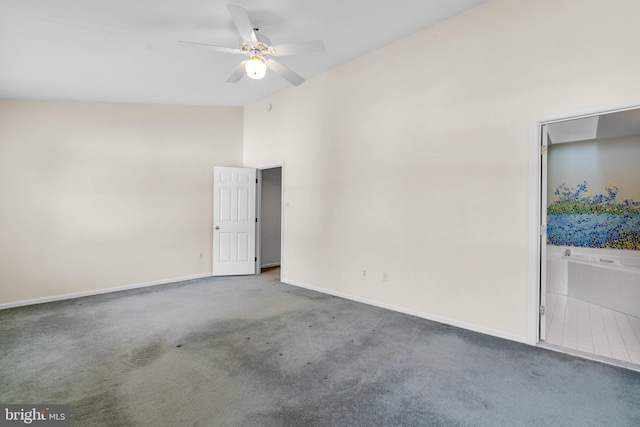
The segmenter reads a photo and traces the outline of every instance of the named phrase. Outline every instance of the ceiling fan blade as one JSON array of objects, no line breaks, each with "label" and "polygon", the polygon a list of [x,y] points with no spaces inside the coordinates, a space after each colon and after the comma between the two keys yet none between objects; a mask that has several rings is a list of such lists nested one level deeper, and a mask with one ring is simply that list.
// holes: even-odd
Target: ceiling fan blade
[{"label": "ceiling fan blade", "polygon": [[184,41],[177,41],[178,45],[182,47],[193,48],[197,48],[210,50],[216,52],[235,54],[241,54],[243,53],[240,49],[220,46],[212,45],[203,43]]},{"label": "ceiling fan blade", "polygon": [[237,66],[233,72],[228,78],[226,81],[229,83],[237,83],[246,73],[245,65],[248,60],[244,60]]},{"label": "ceiling fan blade", "polygon": [[282,56],[293,55],[297,54],[319,52],[324,51],[324,43],[320,40],[314,40],[312,41],[284,44],[272,46],[269,52],[277,56]]},{"label": "ceiling fan blade", "polygon": [[241,7],[233,5],[228,5],[228,9],[236,27],[240,35],[244,40],[248,41],[257,42],[257,37],[254,31],[254,28],[252,24],[248,15],[247,11]]},{"label": "ceiling fan blade", "polygon": [[282,64],[270,58],[266,63],[267,68],[273,71],[288,81],[293,85],[298,86],[303,83],[305,79]]}]

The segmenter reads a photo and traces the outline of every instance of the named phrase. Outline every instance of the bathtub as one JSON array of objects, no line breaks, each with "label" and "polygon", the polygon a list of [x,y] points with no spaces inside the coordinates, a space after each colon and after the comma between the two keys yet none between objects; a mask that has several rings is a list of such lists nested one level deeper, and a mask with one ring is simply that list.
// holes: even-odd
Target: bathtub
[{"label": "bathtub", "polygon": [[608,249],[597,249],[547,245],[547,292],[568,296],[640,318],[640,251],[635,251]]}]

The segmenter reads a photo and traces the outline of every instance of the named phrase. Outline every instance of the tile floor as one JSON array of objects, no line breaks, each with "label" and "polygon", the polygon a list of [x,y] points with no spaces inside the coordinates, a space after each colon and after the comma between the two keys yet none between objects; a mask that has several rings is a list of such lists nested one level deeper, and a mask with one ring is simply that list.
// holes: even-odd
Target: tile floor
[{"label": "tile floor", "polygon": [[640,319],[570,297],[553,294],[547,294],[547,306],[546,343],[635,364],[640,365]]}]

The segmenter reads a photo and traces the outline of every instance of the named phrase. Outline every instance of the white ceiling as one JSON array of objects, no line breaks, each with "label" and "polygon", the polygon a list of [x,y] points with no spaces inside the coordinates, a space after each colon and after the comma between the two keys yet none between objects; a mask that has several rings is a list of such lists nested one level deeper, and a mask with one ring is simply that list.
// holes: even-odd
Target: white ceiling
[{"label": "white ceiling", "polygon": [[636,136],[640,135],[640,108],[634,108],[632,109],[624,110],[587,117],[563,121],[547,125],[550,143],[553,144],[600,139],[609,139],[614,138]]},{"label": "white ceiling", "polygon": [[487,0],[272,0],[268,2],[250,0],[0,0],[0,98],[63,100],[227,106],[244,106],[291,85],[271,72],[262,80],[243,79],[237,84],[225,83],[226,79],[243,57],[178,47],[175,41],[184,40],[237,47],[239,38],[226,6],[229,2],[246,8],[255,26],[275,44],[320,39],[325,42],[326,52],[279,58],[281,62],[304,77],[309,78],[455,15]]}]

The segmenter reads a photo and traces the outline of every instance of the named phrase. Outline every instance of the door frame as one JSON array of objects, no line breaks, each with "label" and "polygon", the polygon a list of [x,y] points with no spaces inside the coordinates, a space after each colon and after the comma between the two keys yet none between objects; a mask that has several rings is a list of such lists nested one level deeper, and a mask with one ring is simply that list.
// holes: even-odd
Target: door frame
[{"label": "door frame", "polygon": [[281,223],[280,244],[281,248],[280,253],[280,277],[283,277],[284,267],[284,192],[284,182],[285,172],[284,161],[270,163],[256,167],[257,184],[256,193],[256,211],[258,220],[256,226],[256,258],[255,273],[256,275],[261,273],[261,262],[262,244],[261,240],[262,218],[261,204],[262,198],[262,171],[269,169],[281,168]]},{"label": "door frame", "polygon": [[538,116],[531,119],[529,151],[529,255],[528,293],[527,342],[532,345],[538,345],[541,340],[540,328],[541,324],[540,313],[540,307],[544,300],[541,294],[544,290],[542,288],[544,284],[541,276],[546,269],[546,260],[542,259],[542,245],[541,226],[546,224],[546,217],[543,219],[543,192],[547,193],[542,183],[546,183],[546,176],[543,177],[542,141],[543,135],[543,126],[561,122],[640,108],[640,100],[626,103],[609,105],[560,113]]}]

